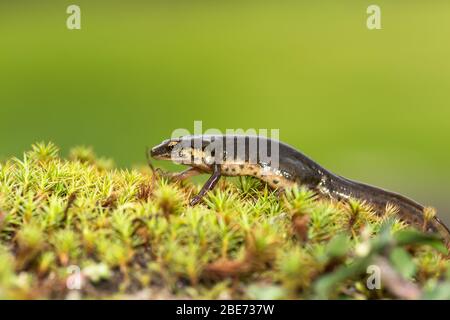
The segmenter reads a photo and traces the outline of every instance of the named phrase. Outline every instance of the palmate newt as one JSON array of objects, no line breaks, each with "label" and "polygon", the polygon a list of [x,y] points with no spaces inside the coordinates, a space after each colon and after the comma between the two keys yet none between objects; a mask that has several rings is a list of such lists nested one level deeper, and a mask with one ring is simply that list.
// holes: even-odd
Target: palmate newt
[{"label": "palmate newt", "polygon": [[[344,201],[351,198],[365,201],[380,213],[384,212],[388,204],[397,207],[400,219],[410,224],[423,227],[425,218],[424,213],[425,207],[418,203],[402,195],[342,177],[327,170],[294,148],[279,141],[260,136],[218,135],[196,135],[170,139],[164,141],[150,150],[150,156],[156,159],[171,160],[177,163],[191,166],[187,170],[175,175],[175,179],[182,180],[200,174],[212,174],[197,195],[191,199],[190,205],[198,204],[206,193],[214,188],[221,176],[253,176],[265,182],[272,188],[281,190],[297,184],[305,186],[321,196],[327,197],[340,201]],[[448,228],[438,217],[434,216],[427,224],[428,232],[438,233],[445,239],[446,243],[450,243],[450,232]]]}]

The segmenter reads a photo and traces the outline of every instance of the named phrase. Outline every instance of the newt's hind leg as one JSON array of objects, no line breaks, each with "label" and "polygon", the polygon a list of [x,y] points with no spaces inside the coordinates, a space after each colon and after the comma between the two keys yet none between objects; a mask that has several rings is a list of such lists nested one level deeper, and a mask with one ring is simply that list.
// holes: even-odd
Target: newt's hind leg
[{"label": "newt's hind leg", "polygon": [[190,205],[193,206],[197,204],[203,197],[206,193],[214,188],[219,180],[220,180],[221,174],[221,169],[220,165],[215,164],[213,168],[213,173],[210,177],[206,182],[198,194],[194,197],[192,199],[190,202]]}]

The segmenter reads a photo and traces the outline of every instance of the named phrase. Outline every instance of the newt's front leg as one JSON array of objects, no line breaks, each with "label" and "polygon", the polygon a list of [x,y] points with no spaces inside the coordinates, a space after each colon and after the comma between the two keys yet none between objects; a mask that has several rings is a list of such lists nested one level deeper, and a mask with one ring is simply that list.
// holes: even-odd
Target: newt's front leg
[{"label": "newt's front leg", "polygon": [[206,193],[214,188],[219,180],[220,180],[221,174],[221,166],[217,164],[216,163],[213,167],[213,172],[209,179],[206,182],[198,194],[194,197],[192,199],[190,202],[190,205],[193,206],[197,204],[203,197]]}]

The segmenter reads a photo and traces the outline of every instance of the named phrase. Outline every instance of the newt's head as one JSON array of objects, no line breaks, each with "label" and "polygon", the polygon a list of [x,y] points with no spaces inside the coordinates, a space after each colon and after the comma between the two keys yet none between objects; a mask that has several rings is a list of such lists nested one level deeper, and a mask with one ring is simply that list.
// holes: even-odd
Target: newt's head
[{"label": "newt's head", "polygon": [[150,150],[150,156],[159,160],[170,160],[176,163],[199,167],[206,165],[212,152],[208,152],[207,147],[210,146],[212,141],[210,137],[206,136],[184,136],[184,137],[168,139],[164,141]]},{"label": "newt's head", "polygon": [[165,160],[169,160],[171,159],[171,155],[174,148],[180,142],[179,139],[168,139],[153,147],[150,151],[150,156],[156,159]]}]

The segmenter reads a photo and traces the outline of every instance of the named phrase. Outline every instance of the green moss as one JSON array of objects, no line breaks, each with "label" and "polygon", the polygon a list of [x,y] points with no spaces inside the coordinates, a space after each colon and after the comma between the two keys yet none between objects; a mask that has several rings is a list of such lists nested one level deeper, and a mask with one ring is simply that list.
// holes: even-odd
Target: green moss
[{"label": "green moss", "polygon": [[[21,159],[10,159],[0,164],[0,298],[23,299],[73,297],[74,288],[66,285],[73,270],[80,270],[83,282],[77,296],[83,298],[259,298],[268,299],[351,298],[358,299],[381,298],[403,298],[395,286],[412,283],[414,290],[409,297],[449,297],[450,271],[446,249],[437,238],[415,231],[396,219],[395,208],[389,206],[384,213],[376,212],[366,204],[353,200],[343,203],[322,199],[302,187],[289,190],[281,196],[257,180],[248,178],[224,181],[196,207],[188,207],[189,200],[199,187],[191,182],[175,183],[153,176],[148,168],[125,170],[115,169],[111,160],[97,158],[92,149],[79,147],[72,151],[68,160],[60,158],[54,144],[35,144]],[[366,285],[368,266],[382,265],[381,289],[369,290]],[[393,271],[397,278],[392,284],[390,278],[383,279],[383,272]]]}]

